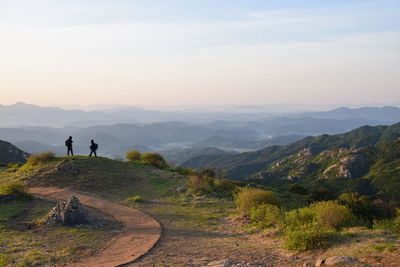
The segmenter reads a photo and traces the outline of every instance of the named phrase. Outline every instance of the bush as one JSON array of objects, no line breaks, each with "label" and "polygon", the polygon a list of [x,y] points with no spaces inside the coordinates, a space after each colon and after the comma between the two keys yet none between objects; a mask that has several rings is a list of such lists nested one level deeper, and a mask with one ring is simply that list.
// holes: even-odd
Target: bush
[{"label": "bush", "polygon": [[232,197],[237,188],[235,184],[228,180],[219,178],[215,178],[198,174],[194,175],[190,175],[187,185],[191,192],[196,193],[205,194],[209,194],[214,193],[221,196],[228,196]]},{"label": "bush", "polygon": [[214,180],[212,177],[195,175],[194,175],[189,176],[189,177],[187,185],[191,192],[196,193],[204,194],[209,193],[211,192],[214,186]]},{"label": "bush", "polygon": [[374,226],[373,224],[374,229],[377,229],[390,231],[397,234],[400,234],[400,210],[399,207],[396,211],[397,213],[397,215],[394,219],[390,220],[386,219],[384,220],[374,221]]},{"label": "bush", "polygon": [[15,198],[23,199],[30,198],[31,196],[29,192],[29,188],[23,183],[18,181],[12,181],[14,182],[9,182],[0,186],[0,194],[7,195],[11,195],[17,197]]},{"label": "bush", "polygon": [[235,196],[235,202],[237,209],[241,214],[246,216],[250,215],[252,208],[264,204],[279,205],[278,199],[273,192],[269,191],[265,191],[260,189],[250,188],[242,188]]},{"label": "bush", "polygon": [[286,214],[285,219],[286,225],[289,230],[294,231],[300,230],[306,228],[313,226],[317,226],[321,228],[325,228],[337,230],[351,222],[353,218],[350,209],[346,206],[340,204],[336,201],[321,201],[323,202],[318,202],[306,207],[290,211]]},{"label": "bush", "polygon": [[216,178],[215,180],[214,178],[214,184],[213,191],[218,193],[224,196],[228,196],[232,197],[233,195],[236,191],[237,190],[237,186],[231,181],[224,179],[220,178]]},{"label": "bush", "polygon": [[263,204],[257,207],[253,207],[251,210],[250,217],[251,221],[255,222],[258,225],[263,228],[268,228],[273,227],[282,228],[283,224],[283,216],[282,212],[280,208],[274,205],[268,204]]},{"label": "bush", "polygon": [[293,231],[289,231],[286,235],[284,245],[287,249],[298,251],[302,251],[318,249],[323,249],[329,247],[330,243],[336,238],[337,234],[334,230],[328,230],[315,227],[310,227],[310,228],[299,230]]},{"label": "bush", "polygon": [[393,201],[386,201],[379,199],[371,199],[371,197],[365,196],[360,196],[356,193],[343,193],[339,197],[340,202],[346,204],[350,209],[352,214],[357,217],[358,222],[363,222],[363,225],[371,229],[374,221],[385,219],[391,219],[395,217],[396,212],[396,208],[399,207],[399,202]]},{"label": "bush", "polygon": [[349,208],[346,206],[340,204],[336,201],[322,201],[324,202],[319,202],[312,205],[315,210],[316,220],[319,225],[323,226],[327,226],[333,228],[337,230],[346,225],[349,224],[353,217]]},{"label": "bush", "polygon": [[126,153],[126,157],[128,161],[137,161],[141,159],[141,155],[139,151],[137,150],[131,150]]},{"label": "bush", "polygon": [[146,153],[142,155],[141,156],[141,160],[147,163],[151,164],[156,167],[161,168],[167,168],[168,166],[168,165],[165,160],[160,154],[156,153]]},{"label": "bush", "polygon": [[44,163],[48,162],[53,159],[55,158],[55,154],[52,152],[44,152],[38,154],[30,155],[28,158],[27,164],[33,166]]},{"label": "bush", "polygon": [[286,213],[285,218],[285,224],[288,231],[296,231],[301,230],[305,228],[309,228],[315,225],[316,221],[316,217],[315,210],[310,207],[302,207],[304,208],[296,209]]}]

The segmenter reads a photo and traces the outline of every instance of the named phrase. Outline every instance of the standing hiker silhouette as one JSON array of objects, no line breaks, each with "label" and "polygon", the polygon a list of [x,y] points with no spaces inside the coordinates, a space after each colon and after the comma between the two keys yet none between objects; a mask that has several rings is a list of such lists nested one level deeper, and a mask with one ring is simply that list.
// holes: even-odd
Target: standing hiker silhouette
[{"label": "standing hiker silhouette", "polygon": [[92,152],[96,158],[97,157],[97,153],[96,152],[98,148],[98,144],[95,143],[94,140],[91,140],[91,144],[89,148],[90,148],[91,152],[90,150],[89,158],[90,157],[92,156]]},{"label": "standing hiker silhouette", "polygon": [[65,141],[65,145],[67,148],[67,155],[69,156],[71,152],[71,156],[73,156],[73,152],[72,145],[73,141],[72,140],[72,136],[68,136],[70,137]]}]

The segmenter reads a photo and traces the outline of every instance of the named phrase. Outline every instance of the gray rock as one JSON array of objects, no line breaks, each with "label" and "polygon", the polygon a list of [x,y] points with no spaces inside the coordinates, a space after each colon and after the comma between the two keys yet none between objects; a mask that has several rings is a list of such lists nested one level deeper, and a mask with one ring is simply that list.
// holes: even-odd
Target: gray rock
[{"label": "gray rock", "polygon": [[339,265],[354,263],[358,262],[358,260],[347,256],[334,256],[325,260],[325,265],[328,266]]},{"label": "gray rock", "polygon": [[50,212],[46,220],[46,224],[52,225],[56,224],[60,224],[69,226],[82,225],[93,224],[94,220],[89,216],[87,210],[80,202],[76,197],[72,196],[67,202],[59,202]]}]

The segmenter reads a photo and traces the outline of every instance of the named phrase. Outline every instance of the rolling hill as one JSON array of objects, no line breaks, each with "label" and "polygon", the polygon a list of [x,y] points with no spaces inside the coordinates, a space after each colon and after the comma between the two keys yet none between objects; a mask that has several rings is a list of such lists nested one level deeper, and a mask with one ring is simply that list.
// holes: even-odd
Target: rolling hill
[{"label": "rolling hill", "polygon": [[25,162],[29,154],[19,149],[10,143],[3,141],[0,140],[0,165],[2,164],[15,163],[21,163]]},{"label": "rolling hill", "polygon": [[182,166],[200,169],[205,168],[214,168],[222,170],[226,172],[228,178],[241,180],[266,168],[271,164],[300,151],[307,149],[314,155],[326,150],[338,149],[342,148],[347,149],[357,149],[368,146],[373,146],[378,144],[391,142],[400,136],[400,123],[389,126],[364,126],[359,128],[342,134],[330,135],[326,134],[314,137],[308,137],[293,143],[286,146],[271,146],[258,151],[242,153],[237,155],[221,155],[212,157],[202,156],[195,157],[188,160],[181,164]]}]

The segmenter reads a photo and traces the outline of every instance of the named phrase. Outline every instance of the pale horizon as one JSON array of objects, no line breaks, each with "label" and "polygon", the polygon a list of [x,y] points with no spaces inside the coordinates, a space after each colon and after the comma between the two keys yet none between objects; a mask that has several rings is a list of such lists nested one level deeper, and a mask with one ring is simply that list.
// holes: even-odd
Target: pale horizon
[{"label": "pale horizon", "polygon": [[266,105],[272,104],[343,105],[351,106],[376,104],[382,106],[400,102],[400,20],[400,3],[396,1],[305,1],[299,4],[295,1],[216,1],[207,0],[186,2],[176,0],[168,1],[35,1],[0,1],[0,87],[2,98],[0,104],[12,104],[20,101],[41,106],[96,105],[100,103],[111,105],[174,106]]}]

